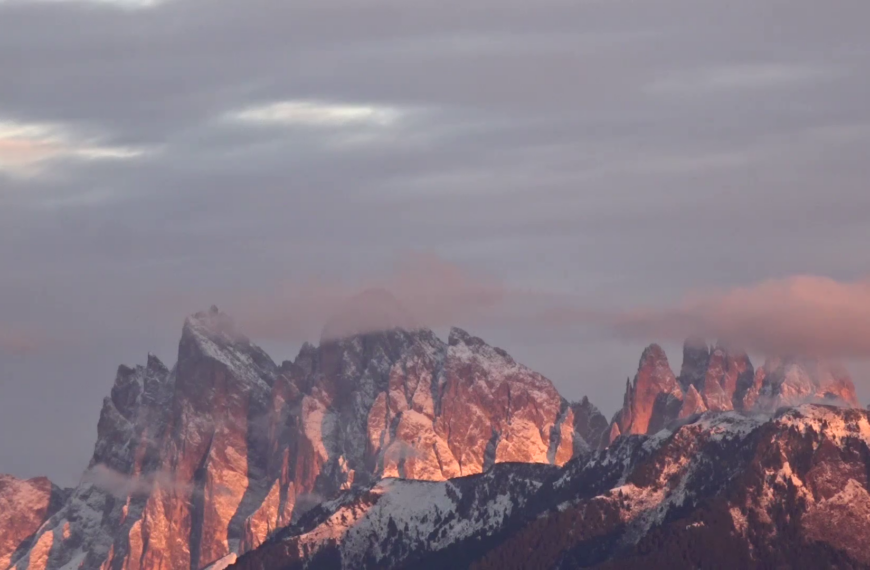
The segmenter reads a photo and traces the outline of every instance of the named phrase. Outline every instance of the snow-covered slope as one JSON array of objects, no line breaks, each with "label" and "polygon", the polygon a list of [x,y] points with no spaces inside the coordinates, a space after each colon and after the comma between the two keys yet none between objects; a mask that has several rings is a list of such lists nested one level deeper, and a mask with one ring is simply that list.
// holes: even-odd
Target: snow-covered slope
[{"label": "snow-covered slope", "polygon": [[390,568],[413,564],[463,541],[498,532],[513,514],[522,510],[527,500],[535,495],[543,483],[557,471],[555,467],[536,464],[499,464],[487,473],[440,482],[386,479],[368,487],[357,487],[309,512],[300,522],[278,533],[257,550],[241,558],[234,568],[271,568],[291,566],[359,568]]},{"label": "snow-covered slope", "polygon": [[311,516],[280,533],[257,550],[241,557],[233,568],[256,570],[275,568],[572,568],[596,566],[612,568],[769,568],[773,567],[854,568],[870,566],[870,497],[867,474],[870,467],[870,419],[866,411],[807,404],[772,416],[758,412],[711,412],[692,417],[653,436],[622,437],[608,449],[573,460],[560,469],[506,464],[484,475],[440,483],[388,481],[352,491],[312,512]]}]

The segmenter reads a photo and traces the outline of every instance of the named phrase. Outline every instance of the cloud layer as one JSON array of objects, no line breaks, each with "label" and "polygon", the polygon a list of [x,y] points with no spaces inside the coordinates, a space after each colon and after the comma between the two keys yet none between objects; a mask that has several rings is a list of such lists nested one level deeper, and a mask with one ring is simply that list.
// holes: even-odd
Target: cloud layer
[{"label": "cloud layer", "polygon": [[36,351],[39,347],[39,341],[33,333],[3,327],[2,323],[0,323],[0,354],[4,353],[9,354],[26,354]]},{"label": "cloud layer", "polygon": [[[460,324],[485,324],[502,315],[509,292],[499,280],[446,260],[434,254],[417,252],[401,255],[383,275],[355,281],[335,279],[285,280],[269,290],[213,291],[202,295],[226,299],[221,304],[234,318],[245,332],[255,338],[295,343],[381,330],[396,327],[410,328],[421,326],[434,328]],[[195,297],[182,297],[169,304],[177,312],[198,302]],[[161,297],[155,302],[158,307],[165,307],[167,298]]]},{"label": "cloud layer", "polygon": [[[0,0],[0,322],[8,324],[6,347],[18,345],[19,329],[64,340],[23,355],[0,349],[0,432],[28,434],[0,442],[1,469],[25,476],[47,474],[72,484],[92,451],[93,425],[119,362],[140,363],[149,350],[172,362],[183,316],[217,302],[278,358],[292,356],[296,339],[316,339],[336,304],[367,288],[386,287],[423,322],[463,325],[550,377],[572,400],[587,395],[607,412],[621,403],[619,381],[632,372],[645,339],[612,333],[613,307],[668,307],[686,291],[724,290],[790,275],[826,275],[845,285],[867,274],[859,262],[870,238],[867,147],[870,141],[869,3],[864,0],[831,0],[821,11],[816,0],[622,1],[528,1],[335,0]],[[394,261],[404,251],[430,252],[442,261],[410,261],[423,267],[409,270]]]},{"label": "cloud layer", "polygon": [[771,355],[811,355],[840,358],[870,358],[870,279],[848,282],[839,282],[826,277],[812,276],[797,276],[767,281],[754,285],[716,293],[703,293],[690,295],[678,305],[670,308],[631,311],[621,314],[614,319],[613,326],[621,334],[635,338],[680,340],[692,335],[714,338]]},{"label": "cloud layer", "polygon": [[238,297],[230,305],[244,327],[255,337],[299,343],[317,338],[317,331],[322,327],[324,339],[397,327],[408,328],[419,326],[434,328],[458,325],[474,328],[524,330],[533,335],[567,331],[580,327],[597,334],[610,334],[640,342],[678,342],[697,336],[721,341],[767,355],[799,355],[849,359],[870,359],[870,278],[845,283],[823,276],[800,275],[764,281],[747,286],[703,292],[690,292],[678,304],[613,310],[603,309],[576,295],[560,294],[542,289],[519,289],[431,254],[414,253],[404,256],[385,277],[360,284],[337,282],[284,283],[276,292]]},{"label": "cloud layer", "polygon": [[164,472],[156,472],[143,475],[130,475],[119,472],[101,464],[97,464],[85,472],[82,478],[82,483],[89,483],[119,499],[124,500],[131,496],[148,495],[156,487],[181,493],[186,493],[192,491],[192,484],[177,482],[172,474]]}]

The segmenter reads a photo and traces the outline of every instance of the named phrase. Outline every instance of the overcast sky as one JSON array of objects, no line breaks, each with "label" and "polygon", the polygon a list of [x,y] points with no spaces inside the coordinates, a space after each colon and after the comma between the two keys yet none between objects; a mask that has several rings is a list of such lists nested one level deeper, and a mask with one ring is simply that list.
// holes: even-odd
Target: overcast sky
[{"label": "overcast sky", "polygon": [[[552,379],[568,399],[587,394],[609,416],[620,405],[625,378],[633,374],[644,343],[662,340],[677,370],[681,361],[672,339],[625,337],[592,326],[548,326],[546,319],[475,317],[475,302],[489,303],[492,290],[573,299],[582,306],[651,307],[679,305],[693,291],[725,291],[805,274],[852,284],[870,274],[870,4],[865,0],[462,0],[189,0],[143,1],[0,0],[0,471],[22,476],[47,475],[66,486],[77,480],[92,451],[101,400],[109,392],[117,365],[144,363],[150,350],[172,365],[184,315],[212,304],[251,320],[252,334],[278,361],[293,357],[306,330],[316,340],[316,312],[290,334],[275,329],[293,321],[300,291],[329,291],[322,301],[371,284],[446,283],[463,300],[444,314]],[[260,326],[270,304],[278,318]]]}]

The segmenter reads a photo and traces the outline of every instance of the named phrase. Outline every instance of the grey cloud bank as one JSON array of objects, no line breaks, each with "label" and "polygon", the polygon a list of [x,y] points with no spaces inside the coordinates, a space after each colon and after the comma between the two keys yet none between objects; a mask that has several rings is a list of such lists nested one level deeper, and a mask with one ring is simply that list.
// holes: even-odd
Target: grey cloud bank
[{"label": "grey cloud bank", "polygon": [[[63,484],[78,480],[94,441],[99,407],[119,364],[142,362],[149,350],[172,362],[183,315],[216,303],[252,324],[249,333],[279,359],[292,356],[301,337],[318,334],[328,307],[300,306],[306,291],[328,301],[370,286],[392,286],[400,297],[426,291],[405,303],[475,332],[551,378],[569,399],[587,394],[609,414],[620,402],[622,379],[633,373],[641,345],[659,339],[617,334],[580,322],[554,327],[514,313],[515,300],[542,303],[534,291],[585,309],[651,307],[656,324],[645,330],[672,338],[660,325],[676,312],[701,311],[685,300],[691,291],[734,291],[768,281],[785,285],[793,275],[824,276],[845,287],[868,274],[870,101],[870,5],[863,0],[612,1],[405,2],[170,0],[160,3],[0,0],[0,332],[0,432],[20,434],[0,441],[0,470],[23,476],[47,474]],[[434,256],[410,272],[394,267],[409,251]],[[19,334],[52,341],[21,352]],[[262,304],[248,302],[247,292],[264,293]],[[264,302],[274,299],[283,306],[274,312]]]}]

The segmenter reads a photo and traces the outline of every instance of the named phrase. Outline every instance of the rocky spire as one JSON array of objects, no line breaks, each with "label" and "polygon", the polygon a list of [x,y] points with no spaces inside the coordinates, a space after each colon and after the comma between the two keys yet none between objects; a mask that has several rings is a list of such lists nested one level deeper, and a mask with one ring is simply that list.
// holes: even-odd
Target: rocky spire
[{"label": "rocky spire", "polygon": [[699,337],[690,337],[685,341],[683,351],[683,361],[679,382],[685,393],[690,386],[694,386],[703,399],[706,408],[719,411],[744,408],[744,400],[754,383],[754,369],[745,351],[733,348],[720,342],[713,347],[708,346],[705,340]]},{"label": "rocky spire", "polygon": [[452,329],[447,344],[429,330],[411,327],[391,300],[371,292],[356,300],[382,317],[378,331],[356,325],[373,323],[352,310],[351,317],[339,316],[333,327],[358,334],[324,339],[319,346],[304,345],[295,360],[278,366],[238,328],[231,318],[216,308],[189,316],[183,325],[177,364],[170,370],[151,354],[145,366],[121,367],[99,420],[97,443],[86,476],[57,514],[35,531],[33,545],[51,553],[48,568],[171,568],[181,570],[229,563],[238,554],[259,546],[272,531],[296,519],[320,498],[385,477],[437,480],[478,473],[505,462],[562,464],[598,445],[607,433],[607,422],[587,399],[572,405],[562,398],[549,380],[515,361],[508,353],[460,329]]},{"label": "rocky spire", "polygon": [[678,418],[685,418],[695,414],[706,412],[707,408],[702,397],[695,387],[694,385],[689,385],[688,391],[686,393]]},{"label": "rocky spire", "polygon": [[[652,344],[645,349],[640,360],[638,370],[633,383],[627,383],[623,407],[613,419],[621,435],[650,433],[650,430],[657,431],[678,415],[683,397],[683,392],[671,369],[665,352],[658,344]],[[616,432],[611,428],[611,434]]]},{"label": "rocky spire", "polygon": [[705,340],[699,337],[690,337],[684,342],[683,349],[683,359],[682,366],[679,378],[679,382],[683,391],[687,391],[690,386],[695,386],[696,389],[700,388],[704,381],[709,364],[710,356],[710,350]]},{"label": "rocky spire", "polygon": [[859,407],[854,385],[846,368],[838,363],[811,358],[789,357],[785,358],[770,358],[760,369],[756,379],[759,393],[756,406],[766,410],[774,410],[779,407],[800,405],[809,402],[818,402],[855,407]]}]

